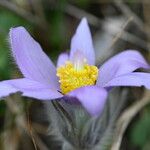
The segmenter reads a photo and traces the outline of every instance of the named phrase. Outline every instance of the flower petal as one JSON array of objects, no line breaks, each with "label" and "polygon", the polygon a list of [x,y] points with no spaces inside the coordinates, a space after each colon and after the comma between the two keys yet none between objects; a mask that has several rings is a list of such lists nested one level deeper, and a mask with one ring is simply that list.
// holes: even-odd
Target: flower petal
[{"label": "flower petal", "polygon": [[82,87],[75,90],[69,93],[68,92],[68,96],[74,97],[78,99],[79,101],[92,116],[95,116],[100,115],[104,107],[106,101],[107,95],[106,89],[95,86],[85,86],[87,87]]},{"label": "flower petal", "polygon": [[33,90],[29,91],[31,90],[25,91],[23,92],[23,96],[34,98],[40,100],[53,100],[63,97],[63,95],[57,91],[56,90],[48,89],[49,88],[45,89]]},{"label": "flower petal", "polygon": [[69,60],[69,55],[67,53],[63,53],[59,55],[57,62],[57,67],[59,67],[66,64],[64,63]]},{"label": "flower petal", "polygon": [[139,68],[143,68],[147,69],[150,68],[150,65],[148,65],[144,58],[138,51],[133,50],[129,50],[122,52],[115,56],[110,59],[100,67],[99,72],[98,80],[97,81],[97,85],[102,86],[103,86],[112,79],[118,76],[132,72]]},{"label": "flower petal", "polygon": [[28,79],[24,78],[23,78],[21,79],[8,80],[0,82],[0,98],[5,97],[3,96],[7,96],[12,93],[18,92],[22,92],[24,97],[25,96],[26,96],[42,100],[46,100],[55,99],[61,97],[62,97],[62,93],[61,95],[56,89],[49,88],[49,86],[47,85],[42,84],[38,82]]},{"label": "flower petal", "polygon": [[135,86],[139,87],[140,86],[144,86],[149,89],[150,89],[150,73],[142,73],[138,72],[135,72],[131,73],[124,75],[114,78],[110,81],[104,85],[104,87],[108,87],[119,86]]},{"label": "flower petal", "polygon": [[16,93],[18,90],[10,85],[3,82],[0,82],[0,98],[2,98],[14,93]]},{"label": "flower petal", "polygon": [[91,34],[86,18],[83,18],[80,23],[76,31],[76,32],[71,41],[71,47],[70,56],[70,60],[73,60],[75,52],[77,51],[81,51],[81,54],[82,52],[87,60],[87,63],[91,65],[94,65],[95,63],[95,54],[94,50],[93,45]]},{"label": "flower petal", "polygon": [[45,84],[50,84],[54,86],[54,87],[58,87],[58,81],[56,75],[56,69],[54,65],[51,61],[42,50],[40,46],[29,34],[24,27],[17,27],[16,28],[12,28],[10,31],[10,39],[12,50],[13,55],[19,67],[19,68],[25,77]]}]

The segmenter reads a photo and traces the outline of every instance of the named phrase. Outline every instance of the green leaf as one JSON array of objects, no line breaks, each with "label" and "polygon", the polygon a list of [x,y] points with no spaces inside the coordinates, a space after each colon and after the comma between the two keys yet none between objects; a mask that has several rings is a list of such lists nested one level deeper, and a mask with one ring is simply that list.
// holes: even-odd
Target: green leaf
[{"label": "green leaf", "polygon": [[150,108],[147,109],[149,110],[143,111],[145,112],[141,115],[139,120],[134,124],[132,128],[130,137],[131,141],[135,146],[140,146],[138,147],[143,148],[150,139],[150,129],[149,131],[150,125]]}]

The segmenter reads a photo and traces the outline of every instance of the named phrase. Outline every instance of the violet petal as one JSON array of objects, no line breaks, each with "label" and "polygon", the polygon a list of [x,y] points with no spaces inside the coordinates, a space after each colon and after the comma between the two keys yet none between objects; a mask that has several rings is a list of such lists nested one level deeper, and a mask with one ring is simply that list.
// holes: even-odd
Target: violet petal
[{"label": "violet petal", "polygon": [[105,84],[104,87],[108,87],[121,86],[138,86],[136,87],[144,86],[149,89],[150,89],[150,73],[144,73],[136,72],[132,72],[134,73],[130,73],[125,75],[119,76],[115,78],[114,78],[110,81]]},{"label": "violet petal", "polygon": [[132,50],[128,50],[123,52],[122,52],[111,58],[102,65],[99,70],[99,74],[97,82],[97,85],[102,86],[103,86],[112,79],[118,76],[132,72],[139,68],[143,68],[148,69],[150,68],[149,63],[148,65],[144,58],[138,51]]},{"label": "violet petal", "polygon": [[77,28],[76,32],[71,41],[71,47],[70,56],[70,60],[73,60],[74,55],[76,51],[81,51],[81,54],[82,52],[87,60],[87,63],[91,65],[94,65],[95,63],[95,54],[94,50],[93,45],[91,34],[86,18],[83,18],[80,23],[78,27]]},{"label": "violet petal", "polygon": [[21,79],[8,80],[0,82],[0,98],[5,97],[3,96],[7,96],[12,93],[18,92],[22,92],[24,96],[26,96],[42,100],[47,100],[54,99],[62,97],[62,93],[61,95],[56,89],[51,88],[50,89],[48,85],[45,85],[35,81],[29,79],[23,78]]},{"label": "violet petal", "polygon": [[17,89],[10,85],[3,82],[0,82],[0,98],[2,98],[10,95],[11,94],[18,92],[18,89]]},{"label": "violet petal", "polygon": [[69,60],[69,55],[67,53],[63,53],[59,55],[57,62],[57,67],[59,67],[65,65],[65,62]]},{"label": "violet petal", "polygon": [[52,89],[46,88],[48,89],[44,88],[46,89],[32,90],[33,91],[28,90],[24,91],[22,95],[28,97],[34,98],[40,100],[53,100],[63,97],[63,95],[57,91]]},{"label": "violet petal", "polygon": [[34,40],[26,30],[24,27],[15,27],[17,28],[12,28],[10,31],[10,39],[12,51],[14,57],[19,68],[25,77],[42,83],[52,85],[56,88],[58,88],[58,80],[56,76],[56,69],[54,65],[50,59],[48,57],[42,50],[40,45]]},{"label": "violet petal", "polygon": [[94,86],[85,86],[87,87],[83,87],[76,89],[66,95],[71,96],[77,98],[79,101],[83,106],[92,116],[96,116],[100,115],[103,110],[106,100],[107,96],[107,93],[105,89],[100,87]]}]

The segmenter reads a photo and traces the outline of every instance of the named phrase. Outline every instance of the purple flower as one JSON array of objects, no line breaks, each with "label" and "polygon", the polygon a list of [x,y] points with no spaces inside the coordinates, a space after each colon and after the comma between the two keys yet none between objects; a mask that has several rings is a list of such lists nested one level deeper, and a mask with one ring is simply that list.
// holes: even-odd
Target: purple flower
[{"label": "purple flower", "polygon": [[7,96],[12,93],[21,92],[23,96],[35,98],[41,100],[51,100],[63,97],[74,97],[77,101],[81,103],[86,110],[92,115],[97,115],[101,113],[103,109],[107,96],[107,88],[111,87],[120,86],[144,86],[150,90],[150,74],[148,73],[134,72],[136,69],[141,68],[149,69],[150,67],[140,53],[136,51],[132,50],[128,50],[121,53],[111,58],[98,69],[95,65],[95,55],[90,31],[88,25],[87,21],[84,17],[80,23],[71,41],[71,46],[70,55],[64,53],[59,56],[56,68],[50,59],[46,55],[42,50],[40,46],[29,34],[23,27],[18,27],[10,29],[10,40],[12,52],[14,58],[20,70],[24,76],[24,78],[18,79],[8,80],[0,82],[0,98]]}]

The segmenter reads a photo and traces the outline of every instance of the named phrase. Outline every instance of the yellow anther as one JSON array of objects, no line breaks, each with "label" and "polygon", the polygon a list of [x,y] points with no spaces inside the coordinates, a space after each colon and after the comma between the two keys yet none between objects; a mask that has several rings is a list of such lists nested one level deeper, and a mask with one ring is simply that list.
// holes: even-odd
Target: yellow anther
[{"label": "yellow anther", "polygon": [[67,61],[65,65],[58,68],[57,71],[57,75],[59,78],[60,85],[61,91],[64,95],[65,94],[77,88],[89,85],[94,85],[97,79],[98,75],[98,68],[95,66],[91,66],[87,64],[85,64],[82,70],[76,70],[74,66],[71,62]]}]

